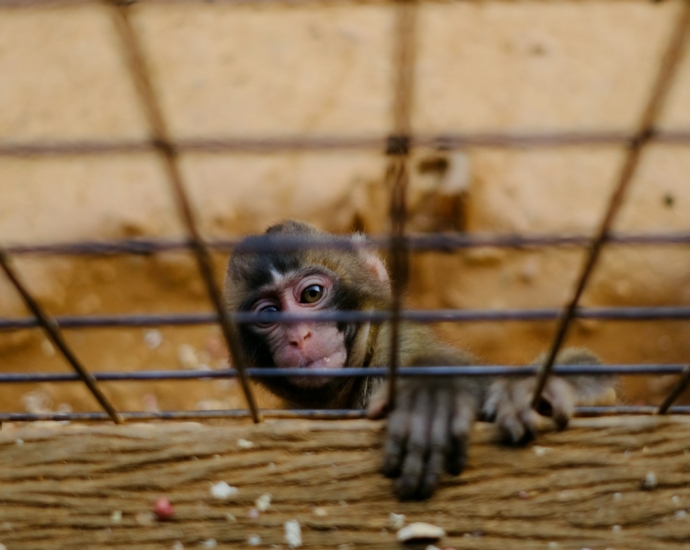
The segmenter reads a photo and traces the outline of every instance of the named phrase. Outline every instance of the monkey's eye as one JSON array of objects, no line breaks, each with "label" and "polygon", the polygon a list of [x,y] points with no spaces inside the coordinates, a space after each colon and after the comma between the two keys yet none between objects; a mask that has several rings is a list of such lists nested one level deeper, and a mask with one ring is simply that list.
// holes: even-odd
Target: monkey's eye
[{"label": "monkey's eye", "polygon": [[[255,306],[252,311],[260,315],[265,314],[271,314],[279,312],[279,308],[273,304],[268,304],[264,305],[258,304],[260,305]],[[264,328],[272,326],[276,322],[267,320],[265,321],[258,321],[255,326]]]},{"label": "monkey's eye", "polygon": [[309,286],[302,291],[300,298],[300,303],[312,304],[318,302],[322,297],[324,293],[324,287],[321,285],[315,284]]}]

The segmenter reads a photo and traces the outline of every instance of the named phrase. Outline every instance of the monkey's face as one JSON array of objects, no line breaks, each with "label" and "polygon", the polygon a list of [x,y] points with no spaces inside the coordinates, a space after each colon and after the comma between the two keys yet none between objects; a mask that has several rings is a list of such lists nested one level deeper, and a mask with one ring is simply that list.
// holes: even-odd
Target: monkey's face
[{"label": "monkey's face", "polygon": [[[362,237],[352,237],[353,248],[345,250],[323,248],[324,241],[335,237],[302,222],[288,221],[269,228],[264,235],[247,237],[235,249],[228,264],[225,289],[226,307],[232,312],[279,312],[310,315],[330,311],[367,311],[387,308],[390,297],[390,280],[382,260],[364,246]],[[379,332],[371,323],[298,322],[298,323],[239,324],[239,341],[243,360],[248,367],[307,368],[316,369],[366,366],[370,357],[370,335]],[[352,379],[341,377],[270,377],[261,379],[261,383],[275,393],[301,406],[316,407],[331,407],[347,402],[346,390],[356,384]],[[308,250],[297,250],[274,248],[286,237],[322,245]],[[270,250],[260,251],[265,246]]]},{"label": "monkey's face", "polygon": [[[343,368],[347,361],[347,351],[344,332],[334,323],[301,322],[288,324],[267,322],[250,326],[249,330],[265,342],[275,367],[284,368]],[[282,274],[275,270],[271,271],[271,282],[258,289],[248,310],[254,313],[281,312],[292,314],[308,314],[335,309],[336,297],[338,290],[337,280],[334,274],[321,267],[313,267],[306,270],[299,270],[286,274]],[[288,380],[294,385],[306,388],[317,388],[329,383],[330,379],[325,377],[292,377]]]}]

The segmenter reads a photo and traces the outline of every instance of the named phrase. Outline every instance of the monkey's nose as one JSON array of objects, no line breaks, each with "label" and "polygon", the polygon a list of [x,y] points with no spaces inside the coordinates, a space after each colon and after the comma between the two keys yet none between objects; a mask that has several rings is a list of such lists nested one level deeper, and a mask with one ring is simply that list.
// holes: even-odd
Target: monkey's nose
[{"label": "monkey's nose", "polygon": [[310,327],[306,325],[296,325],[289,330],[288,335],[288,341],[291,346],[298,348],[302,348],[306,340],[312,336],[312,332]]}]

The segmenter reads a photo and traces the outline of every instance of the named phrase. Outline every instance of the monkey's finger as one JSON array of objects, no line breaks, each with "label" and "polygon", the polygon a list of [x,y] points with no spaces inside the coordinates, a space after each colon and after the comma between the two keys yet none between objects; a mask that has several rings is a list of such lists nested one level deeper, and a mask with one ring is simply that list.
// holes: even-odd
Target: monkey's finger
[{"label": "monkey's finger", "polygon": [[446,470],[452,475],[459,475],[465,467],[467,456],[467,450],[470,433],[476,417],[476,412],[477,406],[475,400],[467,395],[460,393],[454,396],[454,413],[450,425],[450,438],[446,461]]},{"label": "monkey's finger", "polygon": [[430,450],[422,482],[419,488],[419,497],[423,499],[430,497],[438,483],[439,478],[443,471],[449,444],[449,428],[453,404],[450,392],[442,390],[434,399],[435,409],[432,417],[430,435]]},{"label": "monkey's finger", "polygon": [[507,383],[503,380],[497,380],[491,384],[487,392],[482,409],[482,413],[486,421],[491,422],[495,422],[498,410],[500,404],[508,399],[507,394]]},{"label": "monkey's finger", "polygon": [[407,441],[405,458],[403,460],[401,473],[396,485],[399,496],[404,499],[418,497],[418,491],[424,471],[426,458],[429,450],[431,421],[434,410],[431,392],[426,387],[417,393],[411,413],[409,437]]},{"label": "monkey's finger", "polygon": [[[575,409],[576,396],[574,390],[567,381],[560,378],[554,378],[549,381],[542,395],[542,400],[548,403],[550,410],[550,415],[559,429],[563,429],[568,426],[569,421],[573,414]],[[536,408],[541,415],[540,407]]]},{"label": "monkey's finger", "polygon": [[382,473],[388,477],[399,477],[401,465],[404,454],[404,447],[408,438],[410,418],[410,411],[414,394],[409,392],[401,393],[398,397],[398,405],[389,418],[382,469]]},{"label": "monkey's finger", "polygon": [[540,422],[540,416],[536,411],[532,409],[528,402],[525,407],[519,411],[518,418],[522,425],[524,433],[521,439],[514,442],[524,443],[534,439],[537,433]]},{"label": "monkey's finger", "polygon": [[496,423],[499,427],[504,439],[512,443],[518,443],[522,441],[526,434],[524,425],[518,416],[518,412],[511,400],[507,400],[499,405],[496,415]]}]

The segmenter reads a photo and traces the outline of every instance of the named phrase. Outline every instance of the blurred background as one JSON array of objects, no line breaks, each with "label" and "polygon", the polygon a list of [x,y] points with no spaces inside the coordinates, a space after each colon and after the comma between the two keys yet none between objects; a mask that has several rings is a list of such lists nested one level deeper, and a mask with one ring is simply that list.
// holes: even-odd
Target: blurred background
[{"label": "blurred background", "polygon": [[[309,137],[384,137],[391,132],[394,76],[394,9],[385,2],[143,3],[134,6],[131,13],[174,140]],[[637,0],[428,2],[419,4],[412,130],[428,135],[459,133],[634,132],[682,2]],[[0,145],[86,142],[137,143],[150,138],[148,126],[108,6],[86,3],[20,5],[5,0],[0,3]],[[604,212],[625,153],[623,145],[580,145],[539,148],[417,148],[412,153],[408,229],[413,232],[592,234]],[[387,158],[377,147],[307,152],[185,152],[180,163],[205,238],[231,238],[264,230],[270,223],[296,217],[333,232],[361,230],[380,235],[388,230]],[[184,238],[161,159],[149,150],[60,155],[0,155],[0,241],[4,245],[147,237]],[[14,264],[32,291],[52,315],[211,312],[211,307],[191,253],[174,252],[140,256],[15,255]],[[566,302],[582,264],[584,248],[547,248],[515,250],[484,248],[448,253],[415,253],[407,304],[415,308],[466,308],[487,309],[560,307]],[[65,330],[66,339],[89,370],[214,369],[227,366],[225,346],[217,326]],[[687,246],[632,246],[608,245],[581,303],[585,306],[690,306],[690,251]],[[690,146],[656,143],[646,150],[614,230],[627,233],[690,231]],[[577,321],[570,331],[568,345],[586,345],[608,363],[680,363],[690,359],[690,321]],[[548,347],[556,324],[552,322],[441,324],[443,337],[494,364],[527,364]],[[119,410],[243,408],[244,402],[234,381],[102,384]],[[98,410],[91,396],[78,383],[0,386],[0,411]],[[69,367],[38,329],[0,332],[0,372],[69,372]],[[690,55],[686,55],[663,111],[661,130],[690,130]],[[676,377],[625,380],[622,401],[636,404],[657,403]],[[0,277],[0,317],[13,318],[29,315],[12,287]],[[222,282],[226,254],[215,254],[217,279]],[[261,392],[262,406],[280,405]]]}]

